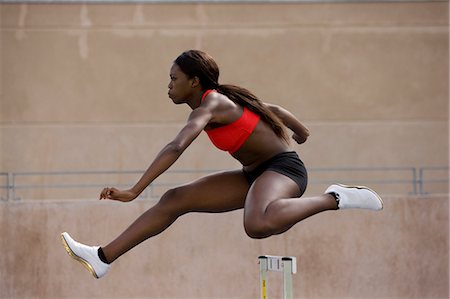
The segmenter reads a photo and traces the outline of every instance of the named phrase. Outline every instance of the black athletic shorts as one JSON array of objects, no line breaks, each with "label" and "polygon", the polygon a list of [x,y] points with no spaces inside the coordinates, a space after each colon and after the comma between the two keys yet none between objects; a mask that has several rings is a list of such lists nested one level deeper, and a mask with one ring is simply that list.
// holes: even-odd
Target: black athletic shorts
[{"label": "black athletic shorts", "polygon": [[264,172],[268,170],[274,171],[278,173],[282,174],[290,178],[296,182],[300,189],[300,197],[305,192],[307,185],[308,179],[307,175],[307,171],[303,163],[296,152],[292,151],[290,152],[286,152],[279,154],[264,162],[251,171],[243,171],[246,178],[250,185]]}]

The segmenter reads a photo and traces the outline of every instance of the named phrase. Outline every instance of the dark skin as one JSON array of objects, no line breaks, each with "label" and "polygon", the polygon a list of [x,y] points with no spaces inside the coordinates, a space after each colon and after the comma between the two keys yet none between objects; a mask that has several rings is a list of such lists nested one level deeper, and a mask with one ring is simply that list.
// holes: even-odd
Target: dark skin
[{"label": "dark skin", "polygon": [[[319,212],[337,209],[336,201],[331,195],[325,194],[317,197],[299,198],[300,192],[298,185],[288,177],[273,171],[265,171],[250,187],[241,169],[213,174],[167,191],[156,205],[145,212],[118,237],[102,249],[109,263],[143,241],[162,232],[180,216],[189,212],[225,212],[244,208],[244,227],[248,235],[253,238],[263,238],[284,232],[300,221]],[[125,202],[132,201],[150,184],[173,164],[202,131],[232,123],[242,115],[243,108],[220,93],[210,93],[202,103],[201,99],[204,92],[198,77],[190,78],[174,63],[170,71],[169,96],[175,104],[188,104],[192,110],[185,125],[173,140],[161,150],[140,179],[130,190],[120,190],[113,188],[103,188],[99,198]],[[272,129],[264,121],[260,121],[253,132],[233,157],[240,162],[245,170],[252,170],[262,162],[280,153],[290,150],[288,144],[274,133]],[[300,144],[306,141],[309,135],[308,129],[299,122],[297,118],[288,111],[276,105],[266,104],[293,133],[293,139]]]}]

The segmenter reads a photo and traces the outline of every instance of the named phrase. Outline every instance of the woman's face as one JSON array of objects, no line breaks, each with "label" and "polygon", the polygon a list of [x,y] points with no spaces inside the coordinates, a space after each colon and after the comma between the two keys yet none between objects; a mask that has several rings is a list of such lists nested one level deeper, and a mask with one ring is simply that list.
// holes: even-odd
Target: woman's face
[{"label": "woman's face", "polygon": [[173,64],[170,70],[170,81],[168,87],[169,91],[168,92],[169,98],[171,98],[174,103],[177,104],[185,103],[191,95],[192,91],[192,84],[195,79],[190,78],[184,73],[181,70],[177,64]]}]

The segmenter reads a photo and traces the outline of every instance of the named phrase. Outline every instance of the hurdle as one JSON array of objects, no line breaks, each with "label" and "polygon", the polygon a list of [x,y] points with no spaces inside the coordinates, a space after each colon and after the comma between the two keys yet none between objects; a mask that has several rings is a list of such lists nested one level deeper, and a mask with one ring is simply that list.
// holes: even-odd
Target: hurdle
[{"label": "hurdle", "polygon": [[297,271],[296,261],[296,257],[288,256],[278,256],[265,255],[257,257],[259,260],[260,276],[261,299],[268,299],[268,271],[283,272],[283,299],[293,299],[292,274],[295,274]]}]

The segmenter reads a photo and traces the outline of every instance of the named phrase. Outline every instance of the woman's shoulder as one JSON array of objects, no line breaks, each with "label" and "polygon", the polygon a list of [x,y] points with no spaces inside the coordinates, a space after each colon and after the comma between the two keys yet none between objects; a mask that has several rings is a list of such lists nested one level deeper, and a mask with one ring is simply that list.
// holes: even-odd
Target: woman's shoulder
[{"label": "woman's shoulder", "polygon": [[202,105],[208,106],[208,107],[225,109],[228,108],[232,108],[236,107],[237,104],[235,103],[231,100],[225,95],[215,90],[209,90],[204,93],[204,94],[202,98]]}]

